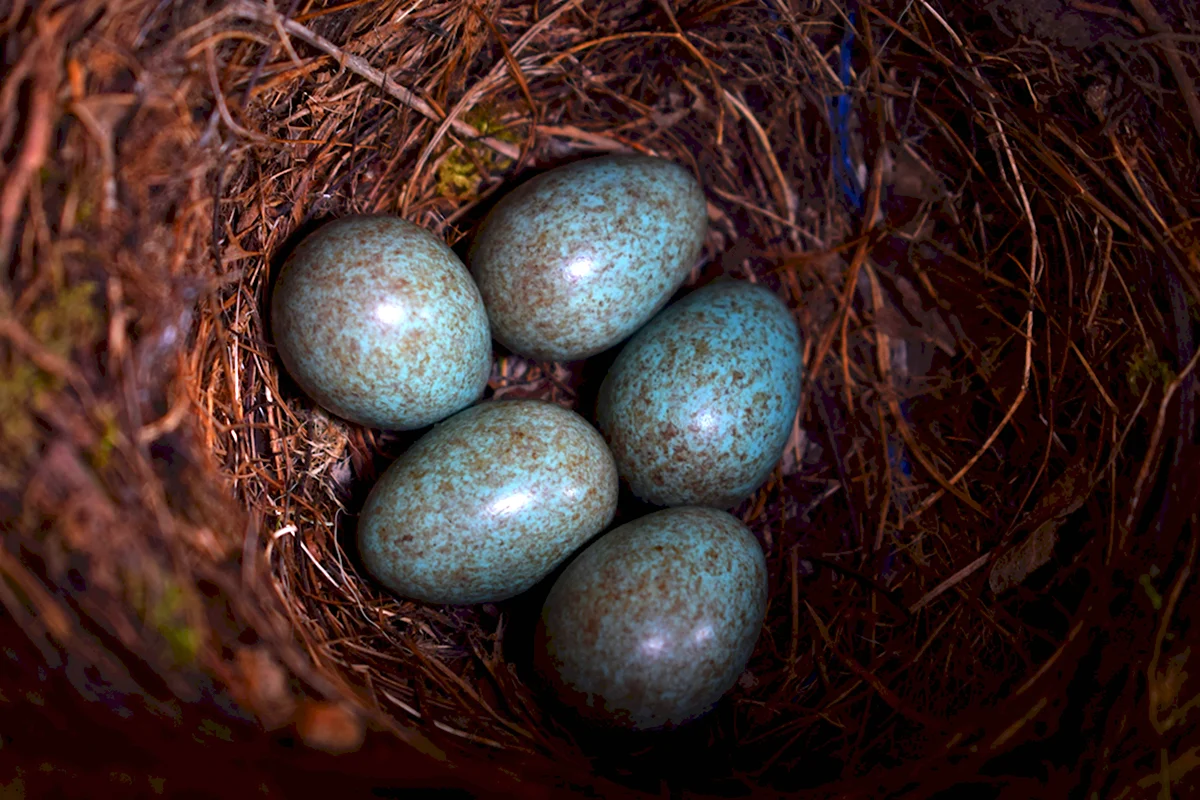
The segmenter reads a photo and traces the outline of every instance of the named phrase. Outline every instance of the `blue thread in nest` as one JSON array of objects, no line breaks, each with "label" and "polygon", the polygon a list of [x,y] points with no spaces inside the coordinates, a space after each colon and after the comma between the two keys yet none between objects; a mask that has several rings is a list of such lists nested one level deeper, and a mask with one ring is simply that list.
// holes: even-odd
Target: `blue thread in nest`
[{"label": "blue thread in nest", "polygon": [[[857,3],[851,0],[847,4],[847,22],[841,43],[838,74],[842,91],[830,98],[830,113],[834,153],[832,163],[834,176],[846,204],[854,211],[860,213],[864,210],[863,191],[851,159],[850,134],[851,94],[851,66],[855,42],[855,29],[857,22]],[[889,437],[887,450],[892,472],[903,476],[903,480],[893,477],[893,500],[902,511],[907,511],[906,497],[901,491],[912,476],[911,465],[896,435]],[[881,577],[887,578],[893,573],[897,551],[895,544],[891,542],[881,570]],[[777,0],[764,0],[768,15],[772,22],[781,22]],[[804,693],[818,681],[818,672],[814,669],[801,682],[798,693]],[[901,415],[906,423],[910,421],[907,401],[900,401]],[[781,37],[791,40],[790,33],[781,24],[777,31]]]},{"label": "blue thread in nest", "polygon": [[789,41],[793,40],[791,34],[781,23],[782,19],[778,10],[782,10],[778,0],[763,0],[766,6],[769,19],[773,22],[780,23],[776,31],[779,36]]},{"label": "blue thread in nest", "polygon": [[[850,134],[852,63],[854,53],[857,6],[853,0],[847,3],[847,21],[839,52],[839,79],[843,90],[831,98],[831,122],[835,151],[833,162],[833,172],[844,201],[855,212],[862,213],[864,209],[864,194],[851,158]],[[906,498],[902,491],[912,476],[911,466],[901,442],[894,435],[889,437],[888,456],[893,476],[892,498],[902,513],[907,511]],[[894,544],[889,544],[880,575],[885,578],[891,575],[895,564],[896,550]],[[908,403],[903,401],[899,405],[904,423],[910,423]]]},{"label": "blue thread in nest", "polygon": [[850,134],[851,92],[851,63],[854,49],[857,14],[856,2],[847,3],[847,23],[839,50],[840,56],[838,73],[842,91],[831,98],[831,121],[835,150],[833,169],[836,180],[846,202],[854,211],[861,212],[863,208],[863,193],[858,181],[857,173],[851,161]]}]

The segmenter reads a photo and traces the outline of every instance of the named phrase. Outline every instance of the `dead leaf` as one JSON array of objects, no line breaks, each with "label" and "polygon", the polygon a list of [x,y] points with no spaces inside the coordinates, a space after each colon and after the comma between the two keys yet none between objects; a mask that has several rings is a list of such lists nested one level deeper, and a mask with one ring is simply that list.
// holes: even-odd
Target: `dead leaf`
[{"label": "dead leaf", "polygon": [[1018,546],[1006,552],[998,558],[991,571],[989,578],[989,585],[994,594],[999,594],[1021,583],[1033,572],[1050,561],[1057,538],[1057,530],[1062,524],[1061,520],[1057,519],[1045,523],[1039,527]]},{"label": "dead leaf", "polygon": [[1041,514],[1053,514],[1062,518],[1074,513],[1082,507],[1090,493],[1091,468],[1087,459],[1081,457],[1069,465],[1038,502],[1030,516],[1035,517]]},{"label": "dead leaf", "polygon": [[297,730],[306,745],[312,748],[333,754],[353,752],[359,748],[365,739],[365,726],[361,717],[349,707],[339,704],[323,702],[308,701],[302,707],[296,719]]},{"label": "dead leaf", "polygon": [[874,313],[874,324],[881,332],[893,339],[918,339],[922,338],[919,330],[905,319],[904,315],[890,305],[884,304]]},{"label": "dead leaf", "polygon": [[916,154],[903,145],[891,144],[885,150],[883,181],[895,194],[920,200],[936,200],[945,195],[945,190],[939,175]]},{"label": "dead leaf", "polygon": [[1153,689],[1151,696],[1155,704],[1156,715],[1161,717],[1179,709],[1179,700],[1183,686],[1189,676],[1185,670],[1191,651],[1190,647],[1169,659],[1165,671],[1156,670],[1152,678]]},{"label": "dead leaf", "polygon": [[893,280],[901,296],[901,302],[908,313],[917,321],[926,340],[942,349],[948,355],[953,356],[956,351],[956,339],[953,333],[936,308],[925,308],[916,289],[910,281],[900,275],[894,275]]},{"label": "dead leaf", "polygon": [[688,115],[692,113],[692,109],[684,107],[668,113],[663,113],[656,111],[651,111],[650,116],[655,125],[661,130],[666,130],[672,128]]},{"label": "dead leaf", "polygon": [[1080,509],[1090,493],[1090,468],[1087,458],[1080,457],[1067,467],[1026,517],[1027,526],[1036,526],[1032,534],[1015,547],[997,558],[989,577],[989,585],[994,593],[999,594],[1021,583],[1032,573],[1050,561],[1057,541],[1057,532],[1067,517]]},{"label": "dead leaf", "polygon": [[296,702],[289,687],[288,676],[282,665],[263,647],[244,647],[238,649],[235,657],[238,670],[241,675],[246,702],[253,710],[265,729],[274,730],[287,724],[295,712]]}]

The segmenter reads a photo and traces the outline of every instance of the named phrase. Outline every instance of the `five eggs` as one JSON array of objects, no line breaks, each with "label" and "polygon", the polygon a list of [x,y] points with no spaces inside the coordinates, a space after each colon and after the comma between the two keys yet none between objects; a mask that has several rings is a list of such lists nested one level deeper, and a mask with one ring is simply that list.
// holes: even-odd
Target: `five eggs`
[{"label": "five eggs", "polygon": [[[436,424],[380,476],[360,515],[358,539],[364,565],[387,589],[430,603],[468,604],[506,599],[533,587],[583,548],[554,583],[543,609],[538,664],[550,684],[583,716],[635,730],[676,726],[704,713],[733,685],[752,652],[766,613],[766,568],[761,548],[743,524],[725,511],[758,488],[782,455],[798,405],[802,367],[799,331],[786,305],[768,290],[746,282],[717,281],[664,308],[700,255],[707,224],[704,193],[691,173],[670,161],[643,156],[609,156],[577,162],[534,177],[498,203],[483,222],[468,254],[469,270],[443,242],[410,222],[383,216],[347,217],[324,226],[301,242],[284,265],[272,297],[271,326],[282,363],[300,387],[324,408],[347,420],[401,431]],[[578,360],[608,349],[631,337],[601,385],[596,429],[577,413],[538,400],[481,400],[490,370],[492,337],[517,354],[545,360]],[[627,523],[589,543],[613,521],[620,477],[641,500],[668,508]]]}]

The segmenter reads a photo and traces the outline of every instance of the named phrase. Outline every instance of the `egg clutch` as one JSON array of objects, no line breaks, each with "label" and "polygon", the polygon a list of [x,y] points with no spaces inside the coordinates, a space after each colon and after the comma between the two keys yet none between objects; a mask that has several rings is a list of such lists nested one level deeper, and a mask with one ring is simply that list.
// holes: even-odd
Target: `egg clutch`
[{"label": "egg clutch", "polygon": [[[760,285],[723,278],[667,306],[699,257],[708,226],[704,193],[691,172],[665,159],[623,155],[588,159],[542,173],[505,196],[484,219],[463,263],[443,241],[408,221],[386,216],[351,216],[328,223],[304,239],[285,262],[271,297],[271,329],[281,361],[300,388],[330,412],[352,422],[396,431],[434,426],[388,468],[371,490],[358,521],[358,543],[364,566],[382,585],[401,596],[428,603],[467,604],[501,601],[526,591],[574,557],[553,585],[543,607],[534,657],[539,672],[569,707],[598,724],[639,730],[675,727],[704,714],[737,682],[760,634],[767,604],[767,568],[761,547],[744,524],[726,511],[761,486],[782,455],[799,402],[802,368],[800,333],[784,301]],[[493,338],[514,353],[539,360],[578,361],[626,342],[601,385],[593,425],[580,414],[538,400],[482,400],[491,367]],[[600,535],[615,518],[620,480],[638,499],[663,508]]]}]

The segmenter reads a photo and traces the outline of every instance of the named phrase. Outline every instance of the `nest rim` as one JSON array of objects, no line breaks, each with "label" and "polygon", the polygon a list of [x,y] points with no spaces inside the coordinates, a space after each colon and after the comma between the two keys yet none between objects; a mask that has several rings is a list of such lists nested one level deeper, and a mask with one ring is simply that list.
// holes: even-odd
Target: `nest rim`
[{"label": "nest rim", "polygon": [[[504,758],[531,775],[653,794],[665,778],[677,790],[858,792],[937,760],[945,741],[991,741],[988,752],[962,756],[968,765],[1036,739],[1039,709],[1064,696],[1072,674],[1046,677],[1051,663],[1082,663],[1089,652],[1077,636],[1101,597],[1127,596],[1119,575],[1154,570],[1162,622],[1148,627],[1154,663],[1179,649],[1163,638],[1195,561],[1175,475],[1194,444],[1196,285],[1187,213],[1197,198],[1171,188],[1141,134],[1167,132],[1184,143],[1200,129],[1192,104],[1170,110],[1146,97],[1112,121],[1120,103],[1054,92],[1034,48],[1010,50],[986,64],[960,16],[925,3],[900,15],[864,6],[849,62],[844,9],[828,8],[807,20],[775,3],[660,10],[646,24],[614,0],[605,18],[564,2],[553,8],[384,7],[357,3],[287,16],[249,1],[175,16],[172,36],[149,50],[180,67],[140,89],[160,99],[187,79],[193,112],[165,126],[161,106],[112,122],[85,103],[94,86],[118,86],[126,75],[84,25],[73,44],[91,59],[44,80],[75,93],[75,126],[57,158],[85,175],[55,199],[25,190],[60,213],[0,227],[23,292],[6,299],[14,319],[1,326],[10,365],[23,357],[54,380],[36,415],[48,445],[32,454],[22,503],[59,533],[22,545],[42,562],[29,573],[67,588],[61,551],[86,553],[97,600],[78,606],[114,630],[131,617],[148,633],[126,643],[158,666],[179,697],[198,671],[214,674],[269,732],[292,726],[316,749],[353,752],[380,727],[426,758],[461,759],[488,773]],[[688,164],[707,186],[710,220],[705,263],[688,279],[688,290],[725,273],[764,283],[787,300],[804,331],[805,391],[787,456],[762,489],[736,509],[767,551],[773,609],[747,673],[716,713],[673,737],[600,734],[561,723],[517,658],[541,592],[471,609],[430,608],[391,597],[366,577],[352,545],[354,514],[375,477],[422,432],[391,433],[345,424],[316,409],[283,374],[265,333],[264,310],[283,255],[319,220],[350,212],[392,213],[418,223],[461,251],[488,205],[534,170],[598,152],[648,152]],[[135,480],[152,518],[129,544],[150,576],[136,586],[81,537],[110,518],[80,519],[76,504]],[[487,397],[535,396],[583,411],[599,368],[525,361],[498,350]],[[105,284],[106,327],[40,254],[37,230],[66,241],[78,230],[117,253]],[[1190,22],[1183,7],[1164,17],[1140,14],[1105,22],[1146,34]],[[128,431],[103,446],[65,444],[70,426]],[[83,201],[115,228],[143,234],[131,244],[93,234]],[[169,153],[183,140],[198,147],[180,176],[170,176]],[[1023,83],[1049,93],[1043,109],[1003,95]],[[902,92],[894,75],[940,77],[946,86]],[[807,783],[791,775],[815,750],[829,761]],[[940,682],[913,677],[921,658],[946,660]],[[102,412],[112,394],[108,371],[125,381],[122,413]],[[108,372],[89,362],[81,341],[104,341]],[[1160,154],[1186,175],[1200,173],[1186,150]],[[951,667],[949,653],[976,643],[972,669]],[[846,76],[853,117],[825,98],[840,93]],[[648,509],[625,498],[614,527]],[[701,769],[688,756],[700,745],[718,754]],[[216,586],[217,611],[187,581]],[[155,11],[127,17],[148,37]],[[747,67],[713,43],[759,56]],[[812,87],[780,67],[804,62]],[[159,275],[131,260],[158,255]],[[1178,81],[1176,49],[1160,55]],[[129,141],[104,151],[119,125]],[[821,145],[846,163],[811,156]],[[173,198],[166,220],[155,192]]]}]

